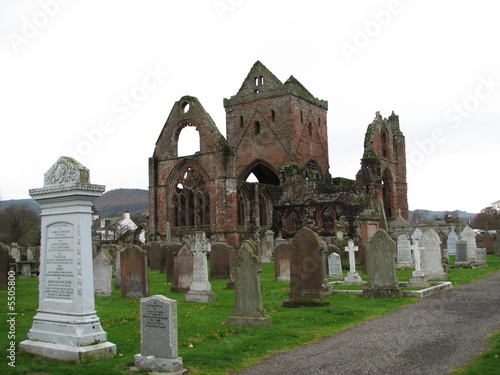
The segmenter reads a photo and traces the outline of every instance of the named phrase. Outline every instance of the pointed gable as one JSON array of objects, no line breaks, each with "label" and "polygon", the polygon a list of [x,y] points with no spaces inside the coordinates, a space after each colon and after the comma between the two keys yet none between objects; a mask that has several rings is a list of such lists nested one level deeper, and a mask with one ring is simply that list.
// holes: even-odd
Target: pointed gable
[{"label": "pointed gable", "polygon": [[283,83],[266,67],[258,60],[252,67],[239,90],[237,94],[231,98],[252,98],[254,95],[257,100],[264,95],[266,96],[282,89]]},{"label": "pointed gable", "polygon": [[175,103],[160,134],[155,146],[154,156],[165,159],[178,157],[178,143],[180,132],[187,126],[194,126],[198,130],[200,138],[200,152],[215,152],[220,142],[225,140],[215,124],[213,120],[203,107],[197,98],[192,96],[183,96],[180,100]]},{"label": "pointed gable", "polygon": [[252,67],[239,90],[237,94],[228,99],[224,99],[224,103],[225,107],[263,99],[287,95],[293,95],[311,103],[317,105],[326,110],[328,109],[327,101],[316,99],[293,75],[283,84],[266,66],[258,60]]}]

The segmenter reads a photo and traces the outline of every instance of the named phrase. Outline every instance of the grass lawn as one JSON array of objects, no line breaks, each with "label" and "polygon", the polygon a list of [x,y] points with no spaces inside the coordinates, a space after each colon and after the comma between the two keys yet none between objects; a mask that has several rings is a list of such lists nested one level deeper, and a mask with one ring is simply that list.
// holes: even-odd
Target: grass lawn
[{"label": "grass lawn", "polygon": [[[189,369],[191,374],[227,374],[261,361],[273,353],[298,347],[366,321],[392,312],[418,300],[412,299],[369,300],[353,294],[334,295],[326,297],[331,306],[324,307],[291,309],[281,307],[287,297],[290,283],[274,281],[274,264],[264,264],[261,276],[263,291],[263,303],[267,315],[272,317],[273,325],[257,328],[232,327],[226,324],[227,317],[233,315],[234,301],[234,290],[224,289],[228,280],[211,280],[213,290],[217,296],[217,301],[210,304],[184,303],[184,294],[171,293],[165,275],[154,271],[149,273],[150,295],[161,294],[178,301],[179,354],[183,359],[185,368]],[[16,352],[16,368],[9,368],[5,354],[0,362],[0,374],[107,374],[129,374],[129,369],[133,364],[133,355],[140,353],[140,313],[139,300],[121,298],[120,290],[115,290],[112,297],[96,297],[96,309],[109,341],[117,345],[118,354],[115,358],[81,365],[68,364],[37,359],[25,353]],[[38,306],[38,279],[16,279],[16,343],[25,340]],[[500,269],[500,258],[488,255],[489,267],[484,269],[450,269],[449,278],[454,286],[475,280]],[[7,353],[7,334],[8,324],[0,324],[1,351]],[[411,275],[411,270],[397,271],[399,280],[406,281]],[[7,291],[0,291],[1,302],[6,306]],[[9,318],[4,307],[4,322]]]}]

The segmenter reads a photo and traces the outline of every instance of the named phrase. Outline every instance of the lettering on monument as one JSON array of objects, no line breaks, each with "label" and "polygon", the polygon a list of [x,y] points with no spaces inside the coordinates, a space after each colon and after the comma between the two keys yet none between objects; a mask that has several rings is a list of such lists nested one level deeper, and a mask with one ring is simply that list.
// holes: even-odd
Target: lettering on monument
[{"label": "lettering on monument", "polygon": [[149,303],[144,305],[142,316],[144,327],[152,329],[167,329],[168,325],[168,316],[167,312],[163,303],[156,301],[152,301]]},{"label": "lettering on monument", "polygon": [[68,223],[56,223],[47,227],[47,233],[46,242],[47,246],[45,296],[46,299],[66,300],[73,300],[74,286],[74,273],[73,264],[74,250],[73,252],[75,234],[73,225]]}]

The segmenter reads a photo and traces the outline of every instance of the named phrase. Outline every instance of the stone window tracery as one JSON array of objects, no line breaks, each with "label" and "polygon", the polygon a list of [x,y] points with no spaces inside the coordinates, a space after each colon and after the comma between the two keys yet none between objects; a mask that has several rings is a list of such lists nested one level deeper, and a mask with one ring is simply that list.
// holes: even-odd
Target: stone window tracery
[{"label": "stone window tracery", "polygon": [[186,167],[179,175],[176,181],[173,196],[174,220],[175,226],[205,226],[210,225],[210,200],[204,177],[199,171],[192,167]]}]

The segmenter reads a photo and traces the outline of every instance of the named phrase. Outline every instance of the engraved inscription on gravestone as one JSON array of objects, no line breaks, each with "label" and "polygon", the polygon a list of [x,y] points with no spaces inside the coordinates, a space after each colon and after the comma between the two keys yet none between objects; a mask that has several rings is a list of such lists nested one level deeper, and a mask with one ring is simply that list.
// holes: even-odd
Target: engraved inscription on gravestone
[{"label": "engraved inscription on gravestone", "polygon": [[75,236],[74,225],[67,223],[56,223],[51,225],[47,229],[47,235],[46,239],[47,243],[46,273],[45,296],[46,299],[68,300],[73,300],[75,277],[74,268],[74,248],[73,250]]},{"label": "engraved inscription on gravestone", "polygon": [[[142,304],[142,336],[148,338],[147,340],[143,340],[140,354],[148,356],[150,355],[162,357],[175,356],[178,354],[166,353],[165,349],[171,346],[169,334],[164,334],[169,325],[169,319],[165,303],[154,299],[152,299]],[[151,341],[151,337],[155,337],[155,339]]]}]

